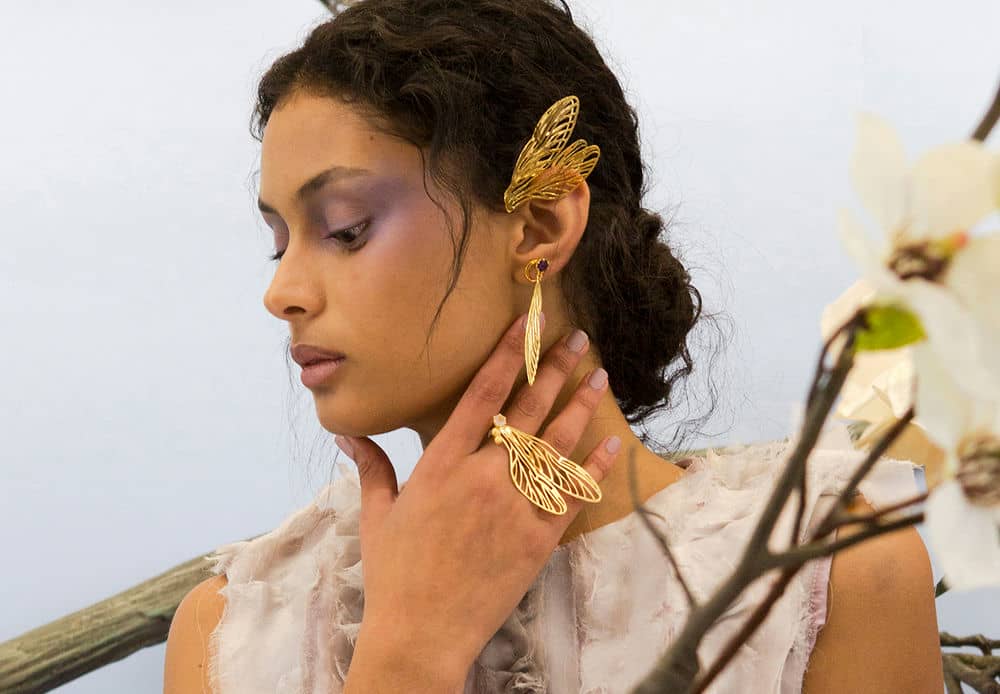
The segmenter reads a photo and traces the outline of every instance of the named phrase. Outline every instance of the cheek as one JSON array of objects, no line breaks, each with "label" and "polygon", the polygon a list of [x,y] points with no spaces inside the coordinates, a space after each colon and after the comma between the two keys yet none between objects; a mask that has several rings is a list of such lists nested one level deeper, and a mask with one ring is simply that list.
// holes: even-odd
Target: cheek
[{"label": "cheek", "polygon": [[[338,294],[369,363],[380,370],[397,371],[402,368],[413,368],[418,357],[423,361],[428,356],[420,354],[434,313],[447,288],[452,256],[451,245],[442,233],[421,222],[414,223],[414,215],[398,214],[392,219],[382,219],[371,231],[372,235],[362,250],[343,266],[351,268],[348,283],[338,285]],[[442,314],[439,323],[448,319]]]}]

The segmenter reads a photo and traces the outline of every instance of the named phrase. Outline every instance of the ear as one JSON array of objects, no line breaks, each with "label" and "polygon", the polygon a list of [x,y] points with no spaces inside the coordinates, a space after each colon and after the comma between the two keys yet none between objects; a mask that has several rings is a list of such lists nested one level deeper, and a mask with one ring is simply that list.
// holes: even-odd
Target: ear
[{"label": "ear", "polygon": [[529,199],[510,215],[515,218],[512,256],[523,267],[534,258],[548,258],[550,271],[563,267],[575,251],[586,228],[589,216],[590,196],[588,183],[584,181],[557,200]]}]

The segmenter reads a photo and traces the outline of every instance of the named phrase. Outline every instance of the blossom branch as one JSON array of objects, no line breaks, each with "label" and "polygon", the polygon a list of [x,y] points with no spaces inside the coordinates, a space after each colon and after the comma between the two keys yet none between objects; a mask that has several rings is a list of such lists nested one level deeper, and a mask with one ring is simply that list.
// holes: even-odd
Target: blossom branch
[{"label": "blossom branch", "polygon": [[[794,489],[801,489],[801,477],[805,476],[806,460],[816,444],[825,421],[853,364],[853,347],[856,330],[863,322],[863,313],[859,311],[835,331],[824,345],[810,390],[800,436],[774,487],[742,556],[728,579],[719,587],[711,598],[691,611],[681,632],[647,676],[632,690],[633,694],[657,694],[663,691],[687,692],[694,682],[700,667],[697,657],[697,649],[705,634],[745,588],[771,567],[763,559],[771,556],[767,544],[782,510]],[[832,371],[826,368],[826,357],[834,341],[841,334],[846,334],[846,342]],[[703,678],[705,687],[710,680]]]},{"label": "blossom branch", "polygon": [[852,514],[841,511],[835,515],[831,522],[833,529],[846,525],[851,525],[857,523],[869,523],[885,516],[891,513],[924,502],[928,497],[930,492],[924,492],[918,495],[865,514]]},{"label": "blossom branch", "polygon": [[836,518],[843,515],[846,511],[848,502],[857,486],[903,431],[916,414],[912,405],[903,416],[893,424],[883,437],[871,449],[867,457],[856,470],[832,507],[816,527],[813,537],[821,537],[829,533],[832,529]]},{"label": "blossom branch", "polygon": [[1000,118],[1000,84],[990,106],[977,127],[973,133],[972,138],[979,141],[984,141],[990,133],[992,129]]},{"label": "blossom branch", "polygon": [[737,633],[726,643],[717,659],[695,683],[689,694],[701,694],[763,622],[773,606],[782,595],[794,576],[801,570],[807,561],[833,554],[850,546],[879,535],[922,522],[924,514],[915,514],[883,525],[877,525],[845,538],[827,544],[813,543],[779,554],[770,554],[768,559],[773,566],[782,568],[781,572],[766,596],[754,610]]}]

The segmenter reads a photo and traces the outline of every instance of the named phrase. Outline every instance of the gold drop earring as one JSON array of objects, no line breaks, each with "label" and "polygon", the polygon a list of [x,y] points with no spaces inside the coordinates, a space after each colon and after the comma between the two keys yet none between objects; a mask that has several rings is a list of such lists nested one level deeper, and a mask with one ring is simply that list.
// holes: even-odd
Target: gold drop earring
[{"label": "gold drop earring", "polygon": [[[509,186],[504,196],[506,210],[510,213],[528,199],[557,200],[577,187],[596,166],[600,153],[598,145],[589,145],[582,138],[565,147],[575,126],[579,110],[579,98],[572,95],[561,99],[551,106],[539,120],[532,136],[521,151]],[[497,445],[503,445],[508,451],[510,474],[516,488],[535,506],[552,514],[561,515],[567,512],[568,507],[560,492],[590,502],[599,502],[602,497],[599,485],[583,467],[563,456],[545,440],[508,425],[504,414],[496,414],[490,433]],[[541,278],[550,265],[545,258],[531,260],[524,270],[526,278],[535,284],[527,320],[525,338],[525,359],[529,385],[533,385],[540,353]],[[534,278],[528,273],[533,267],[535,271]]]},{"label": "gold drop earring", "polygon": [[[525,278],[534,283],[534,288],[528,314],[524,345],[527,376],[529,385],[533,385],[537,370],[537,365],[540,357],[541,329],[540,317],[542,306],[541,280],[549,265],[545,258],[532,260],[524,269]],[[533,267],[535,271],[535,278],[531,277],[529,273]]]}]

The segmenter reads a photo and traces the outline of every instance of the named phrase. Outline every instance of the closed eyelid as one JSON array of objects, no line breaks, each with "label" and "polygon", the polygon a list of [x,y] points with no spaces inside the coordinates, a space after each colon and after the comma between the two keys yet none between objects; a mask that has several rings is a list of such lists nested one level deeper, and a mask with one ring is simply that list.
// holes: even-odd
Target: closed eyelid
[{"label": "closed eyelid", "polygon": [[[373,176],[333,179],[307,192],[296,204],[309,208],[331,203],[344,204],[360,204],[366,201],[380,201],[392,195],[407,185],[402,178],[395,176],[384,178]],[[262,199],[258,198],[258,209],[262,212],[281,217],[277,210]]]}]

